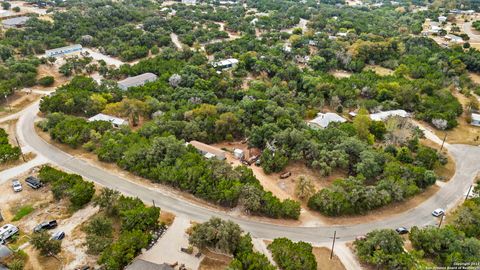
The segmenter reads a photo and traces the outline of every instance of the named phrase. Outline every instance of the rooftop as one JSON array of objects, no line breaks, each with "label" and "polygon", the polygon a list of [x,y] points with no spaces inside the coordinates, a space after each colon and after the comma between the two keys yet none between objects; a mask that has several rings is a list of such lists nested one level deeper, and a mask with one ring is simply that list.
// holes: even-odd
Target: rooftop
[{"label": "rooftop", "polygon": [[74,49],[81,49],[82,47],[83,46],[79,44],[75,44],[73,45],[72,45],[56,48],[48,50],[46,50],[47,55],[50,52],[62,51],[66,51]]},{"label": "rooftop", "polygon": [[212,65],[214,67],[220,67],[224,66],[233,65],[237,64],[239,62],[238,60],[233,58],[228,58],[230,59],[220,60],[222,61],[213,62]]},{"label": "rooftop", "polygon": [[124,125],[128,124],[128,121],[124,120],[124,119],[108,115],[100,113],[88,119],[88,122],[99,121],[106,121],[111,123],[117,126]]},{"label": "rooftop", "polygon": [[147,82],[149,82],[157,80],[158,76],[152,73],[144,73],[139,75],[127,78],[118,82],[119,87],[123,89],[127,89],[127,88],[136,86],[140,86],[146,83]]},{"label": "rooftop", "polygon": [[378,113],[370,114],[370,118],[375,121],[381,121],[385,120],[390,117],[395,116],[404,117],[408,117],[409,115],[409,113],[404,110],[391,110],[389,111],[383,111]]},{"label": "rooftop", "polygon": [[472,113],[471,117],[472,119],[472,120],[476,121],[480,121],[480,114],[478,113]]},{"label": "rooftop", "polygon": [[329,124],[333,122],[346,122],[346,119],[342,117],[335,113],[332,113],[329,112],[325,113],[318,113],[316,118],[313,119],[308,122],[311,124],[317,125],[323,128],[329,127],[328,126]]},{"label": "rooftop", "polygon": [[14,26],[23,25],[31,18],[26,16],[20,16],[22,17],[17,17],[9,19],[3,20],[2,23],[3,25]]}]

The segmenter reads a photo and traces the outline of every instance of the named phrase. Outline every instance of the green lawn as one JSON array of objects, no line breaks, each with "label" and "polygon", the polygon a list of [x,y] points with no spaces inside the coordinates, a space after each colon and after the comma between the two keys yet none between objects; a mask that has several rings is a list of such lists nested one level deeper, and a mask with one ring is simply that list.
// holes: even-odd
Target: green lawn
[{"label": "green lawn", "polygon": [[30,205],[25,205],[18,209],[15,215],[12,220],[13,221],[17,221],[21,219],[29,214],[34,211],[34,208]]}]

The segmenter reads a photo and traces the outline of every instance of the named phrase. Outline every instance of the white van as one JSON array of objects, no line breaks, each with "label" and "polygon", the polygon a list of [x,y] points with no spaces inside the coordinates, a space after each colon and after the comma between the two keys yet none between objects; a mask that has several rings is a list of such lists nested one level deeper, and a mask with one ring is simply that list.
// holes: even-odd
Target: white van
[{"label": "white van", "polygon": [[2,240],[4,241],[8,239],[19,232],[18,228],[15,226],[11,224],[6,224],[0,228],[0,240]]}]

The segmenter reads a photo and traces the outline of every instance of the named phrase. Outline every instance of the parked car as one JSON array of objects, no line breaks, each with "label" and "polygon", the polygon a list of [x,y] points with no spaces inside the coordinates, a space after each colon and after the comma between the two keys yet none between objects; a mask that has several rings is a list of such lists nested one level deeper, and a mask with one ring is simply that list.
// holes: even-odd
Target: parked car
[{"label": "parked car", "polygon": [[23,190],[22,186],[19,180],[18,179],[14,179],[13,181],[12,179],[12,187],[14,191],[15,192],[19,192]]},{"label": "parked car", "polygon": [[55,232],[54,235],[53,233],[51,239],[54,240],[59,240],[57,241],[64,239],[65,235],[66,234],[62,231],[57,231],[59,232]]},{"label": "parked car", "polygon": [[436,208],[438,209],[435,209],[432,213],[433,216],[437,217],[445,215],[445,210],[441,208]]},{"label": "parked car", "polygon": [[38,179],[32,176],[30,176],[26,178],[25,181],[27,184],[29,186],[34,189],[38,189],[42,187],[43,185]]},{"label": "parked car", "polygon": [[34,227],[33,232],[36,233],[40,232],[44,230],[47,230],[52,229],[57,227],[57,225],[58,225],[56,220],[53,220],[49,221],[43,222]]},{"label": "parked car", "polygon": [[398,234],[402,235],[405,234],[407,234],[409,232],[408,229],[407,229],[404,227],[400,227],[395,230]]},{"label": "parked car", "polygon": [[18,228],[15,226],[11,224],[6,224],[0,228],[0,241],[3,242],[4,242],[11,237],[19,232]]},{"label": "parked car", "polygon": [[291,172],[287,172],[285,173],[284,173],[280,175],[280,179],[285,179],[291,176]]}]

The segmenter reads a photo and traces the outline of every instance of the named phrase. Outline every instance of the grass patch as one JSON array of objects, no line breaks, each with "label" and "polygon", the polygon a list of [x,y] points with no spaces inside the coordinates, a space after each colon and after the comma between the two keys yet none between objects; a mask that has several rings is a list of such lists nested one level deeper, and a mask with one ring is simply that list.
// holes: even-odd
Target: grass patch
[{"label": "grass patch", "polygon": [[18,221],[24,217],[28,215],[32,212],[34,211],[34,210],[33,206],[29,205],[25,205],[18,209],[13,218],[12,221]]}]

